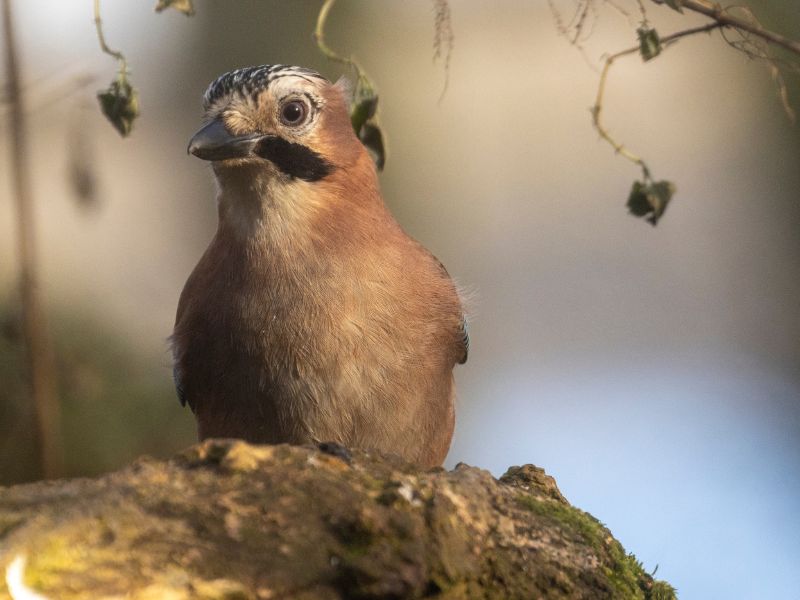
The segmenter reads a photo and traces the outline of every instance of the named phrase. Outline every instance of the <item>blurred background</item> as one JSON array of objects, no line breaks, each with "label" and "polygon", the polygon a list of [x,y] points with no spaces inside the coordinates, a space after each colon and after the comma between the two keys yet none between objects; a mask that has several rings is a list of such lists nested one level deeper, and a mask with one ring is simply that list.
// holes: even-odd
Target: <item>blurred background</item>
[{"label": "blurred background", "polygon": [[[599,518],[650,569],[677,587],[681,598],[790,598],[800,590],[800,131],[784,116],[767,68],[730,49],[715,33],[686,39],[646,66],[635,56],[619,61],[609,75],[605,122],[616,136],[647,159],[656,177],[675,180],[679,192],[657,229],[626,214],[624,202],[638,170],[601,141],[589,122],[603,55],[635,45],[635,23],[607,7],[599,14],[583,54],[566,43],[545,2],[451,1],[455,42],[446,94],[444,68],[433,60],[433,3],[423,0],[399,3],[340,0],[329,19],[328,42],[343,53],[356,55],[379,88],[381,122],[389,141],[389,159],[381,178],[386,200],[403,226],[437,255],[474,298],[470,360],[456,371],[460,393],[456,433],[447,466],[463,461],[501,475],[510,464],[535,463],[554,476],[568,500]],[[108,45],[126,52],[143,111],[130,138],[123,141],[101,115],[93,95],[113,78],[117,65],[97,47],[90,1],[14,2],[28,113],[42,284],[56,345],[67,475],[97,474],[118,467],[143,454],[165,457],[195,441],[193,417],[174,398],[168,342],[180,290],[217,226],[209,165],[186,155],[186,143],[201,121],[201,94],[213,77],[239,66],[285,62],[315,68],[335,80],[343,71],[320,56],[311,37],[320,1],[196,0],[197,15],[154,14],[150,2],[105,2],[102,9]],[[7,127],[3,122],[0,212],[0,484],[37,479],[31,408],[24,379],[18,299],[15,219],[9,181]],[[766,26],[800,39],[800,15],[795,0],[748,2]],[[645,2],[651,21],[662,35],[703,22]],[[795,107],[800,107],[797,76],[788,79]],[[571,16],[572,2],[556,1],[565,16]]]}]

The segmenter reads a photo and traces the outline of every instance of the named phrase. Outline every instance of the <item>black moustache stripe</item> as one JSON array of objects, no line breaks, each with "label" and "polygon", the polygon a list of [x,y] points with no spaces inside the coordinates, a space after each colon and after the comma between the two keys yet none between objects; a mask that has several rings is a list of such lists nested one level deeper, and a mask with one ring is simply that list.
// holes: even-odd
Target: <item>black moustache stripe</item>
[{"label": "black moustache stripe", "polygon": [[261,139],[254,150],[255,154],[272,162],[283,172],[293,177],[311,182],[317,181],[329,175],[333,169],[333,165],[316,152],[307,147],[300,144],[290,142],[280,137],[274,136],[268,136]]}]

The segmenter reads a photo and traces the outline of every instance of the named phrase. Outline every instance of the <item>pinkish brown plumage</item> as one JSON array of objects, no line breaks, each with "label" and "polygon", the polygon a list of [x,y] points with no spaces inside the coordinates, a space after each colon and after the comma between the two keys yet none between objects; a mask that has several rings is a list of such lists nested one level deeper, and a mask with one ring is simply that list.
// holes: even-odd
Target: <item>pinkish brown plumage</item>
[{"label": "pinkish brown plumage", "polygon": [[402,231],[383,203],[373,162],[350,126],[344,89],[311,71],[295,67],[269,66],[238,70],[218,78],[205,94],[208,123],[192,138],[190,152],[211,162],[218,184],[219,226],[213,240],[186,283],[179,303],[173,340],[178,396],[196,412],[199,437],[235,437],[258,443],[299,443],[332,441],[343,445],[391,452],[424,466],[440,465],[449,449],[454,423],[453,365],[466,360],[468,342],[461,304],[454,284],[438,260]]}]

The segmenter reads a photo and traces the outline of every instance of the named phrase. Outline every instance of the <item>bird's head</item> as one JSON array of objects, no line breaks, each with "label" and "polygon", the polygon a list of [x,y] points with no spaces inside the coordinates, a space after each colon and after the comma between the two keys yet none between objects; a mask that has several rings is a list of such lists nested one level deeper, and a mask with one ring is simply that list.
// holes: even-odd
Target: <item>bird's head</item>
[{"label": "bird's head", "polygon": [[203,99],[207,122],[190,140],[188,151],[199,158],[213,162],[217,171],[246,167],[264,169],[284,178],[315,182],[330,176],[336,169],[354,164],[364,150],[350,125],[345,86],[334,84],[314,71],[299,67],[280,65],[264,65],[234,70],[219,77],[208,87]]}]

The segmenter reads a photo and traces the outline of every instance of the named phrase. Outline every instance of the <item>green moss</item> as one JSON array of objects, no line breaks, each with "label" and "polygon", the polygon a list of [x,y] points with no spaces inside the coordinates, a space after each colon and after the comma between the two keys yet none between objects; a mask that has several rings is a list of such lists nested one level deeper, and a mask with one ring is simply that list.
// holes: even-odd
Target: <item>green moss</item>
[{"label": "green moss", "polygon": [[34,589],[58,589],[61,582],[61,574],[79,572],[83,570],[82,566],[85,562],[85,547],[78,545],[67,535],[54,531],[48,538],[46,544],[35,552],[28,563],[25,575],[26,582]]},{"label": "green moss", "polygon": [[353,521],[341,522],[332,527],[332,532],[343,547],[350,558],[354,558],[361,557],[367,554],[370,548],[375,541],[374,533],[370,530],[364,522],[359,520],[351,520]]},{"label": "green moss", "polygon": [[677,594],[675,588],[663,581],[653,581],[652,586],[647,596],[648,600],[677,600]]},{"label": "green moss", "polygon": [[566,530],[577,532],[598,551],[605,547],[604,540],[612,536],[600,522],[588,513],[553,500],[542,500],[529,495],[522,494],[516,497],[517,503],[524,508],[538,515],[552,520],[563,525]]},{"label": "green moss", "polygon": [[594,551],[604,564],[603,572],[613,591],[613,597],[628,598],[640,598],[646,600],[676,600],[675,590],[665,582],[656,581],[645,572],[642,565],[633,554],[626,553],[622,546],[602,523],[590,514],[565,504],[550,499],[544,500],[525,494],[521,494],[516,497],[516,502],[522,507],[557,524],[565,532],[576,532]]}]

